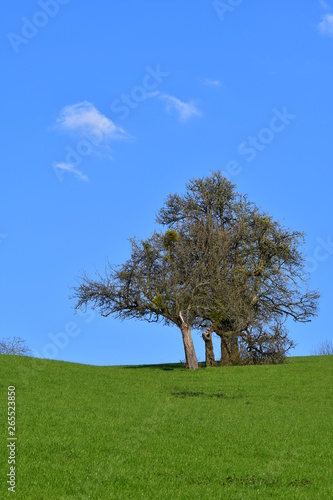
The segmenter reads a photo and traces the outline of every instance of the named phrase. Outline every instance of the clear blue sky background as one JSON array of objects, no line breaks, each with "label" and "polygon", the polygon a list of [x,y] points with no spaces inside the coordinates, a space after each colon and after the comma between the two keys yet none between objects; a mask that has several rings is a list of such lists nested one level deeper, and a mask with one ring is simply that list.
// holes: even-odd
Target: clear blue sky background
[{"label": "clear blue sky background", "polygon": [[[293,355],[306,355],[324,339],[332,340],[333,270],[332,224],[333,54],[333,1],[238,1],[239,6],[216,9],[212,1],[180,1],[158,2],[150,0],[121,2],[64,0],[42,6],[43,1],[19,0],[4,4],[1,17],[2,105],[0,208],[0,337],[23,336],[37,355],[90,364],[128,364],[176,362],[185,357],[178,329],[132,321],[123,323],[96,315],[74,316],[74,302],[69,300],[70,288],[81,271],[103,270],[107,256],[112,263],[120,263],[129,256],[129,236],[146,237],[155,229],[155,214],[170,192],[182,192],[188,179],[206,175],[213,169],[226,171],[239,190],[290,228],[307,232],[306,252],[312,285],[322,293],[319,317],[306,326],[289,323],[291,336],[298,344]],[[193,332],[198,358],[204,360],[203,340]],[[272,122],[273,117],[284,109],[290,118]],[[159,69],[160,77],[146,76]],[[251,141],[256,141],[251,153],[248,149]],[[49,337],[58,333],[57,342]]]}]

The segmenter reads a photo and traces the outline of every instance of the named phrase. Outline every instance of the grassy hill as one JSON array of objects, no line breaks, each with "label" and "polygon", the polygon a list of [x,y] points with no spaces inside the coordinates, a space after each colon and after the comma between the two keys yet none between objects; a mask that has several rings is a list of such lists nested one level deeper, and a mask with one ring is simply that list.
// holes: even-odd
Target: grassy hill
[{"label": "grassy hill", "polygon": [[269,498],[312,499],[333,498],[332,472],[333,468],[333,397],[333,356],[292,358],[285,365],[213,368],[190,372],[177,365],[158,365],[135,367],[100,367],[0,355],[0,406],[1,438],[0,467],[1,472],[0,499],[13,495],[7,492],[6,475],[9,471],[7,441],[7,386],[16,385],[16,472],[16,497],[20,499],[139,499],[206,499],[217,498],[236,499]]}]

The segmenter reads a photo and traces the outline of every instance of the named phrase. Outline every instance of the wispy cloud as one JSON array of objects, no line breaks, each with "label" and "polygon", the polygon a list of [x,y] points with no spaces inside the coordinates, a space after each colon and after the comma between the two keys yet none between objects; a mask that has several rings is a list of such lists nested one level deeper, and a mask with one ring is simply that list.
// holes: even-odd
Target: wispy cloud
[{"label": "wispy cloud", "polygon": [[333,14],[327,14],[323,16],[322,20],[319,24],[318,27],[319,31],[323,34],[332,35],[333,37]]},{"label": "wispy cloud", "polygon": [[67,162],[55,162],[53,166],[54,166],[54,170],[58,173],[56,174],[62,174],[57,176],[60,178],[61,177],[64,172],[69,173],[73,174],[81,180],[83,181],[87,181],[90,179],[78,169],[74,166],[74,164]]},{"label": "wispy cloud", "polygon": [[326,9],[330,8],[329,7],[328,3],[324,0],[319,0],[319,2],[322,8]]},{"label": "wispy cloud", "polygon": [[162,93],[156,93],[155,91],[155,95],[159,95],[157,96],[166,103],[166,108],[168,112],[173,112],[173,111],[177,114],[179,121],[184,122],[195,116],[201,116],[201,112],[194,103],[194,101],[184,102],[177,98],[168,94]]},{"label": "wispy cloud", "polygon": [[215,80],[207,78],[205,78],[201,80],[201,82],[203,85],[217,87],[221,87],[221,82],[219,80]]},{"label": "wispy cloud", "polygon": [[71,132],[84,137],[100,137],[100,142],[108,142],[112,140],[124,138],[128,137],[124,129],[116,124],[104,115],[91,103],[86,101],[75,104],[66,106],[61,111],[58,118],[57,117],[55,128],[68,132]]}]

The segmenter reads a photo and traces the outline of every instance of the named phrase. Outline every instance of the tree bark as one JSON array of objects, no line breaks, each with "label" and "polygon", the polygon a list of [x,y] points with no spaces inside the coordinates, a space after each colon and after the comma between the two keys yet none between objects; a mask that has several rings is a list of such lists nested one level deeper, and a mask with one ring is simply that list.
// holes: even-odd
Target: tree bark
[{"label": "tree bark", "polygon": [[237,365],[240,361],[239,354],[238,337],[237,333],[231,331],[227,332],[221,332],[217,331],[216,333],[220,336],[221,340],[221,365],[225,366],[230,365]]},{"label": "tree bark", "polygon": [[221,342],[221,365],[223,366],[230,365],[231,363],[231,356],[229,339],[227,335],[222,334],[221,336],[220,334]]},{"label": "tree bark", "polygon": [[184,347],[186,362],[186,366],[188,369],[195,370],[198,368],[198,363],[194,347],[193,340],[191,334],[191,328],[185,321],[183,317],[182,313],[180,313],[181,325],[181,329]]},{"label": "tree bark", "polygon": [[230,340],[231,356],[231,360],[232,364],[239,364],[240,362],[240,353],[239,351],[238,336],[236,332],[235,334],[231,336]]},{"label": "tree bark", "polygon": [[215,366],[215,359],[213,345],[212,339],[213,327],[212,327],[201,335],[205,343],[205,358],[206,366]]}]

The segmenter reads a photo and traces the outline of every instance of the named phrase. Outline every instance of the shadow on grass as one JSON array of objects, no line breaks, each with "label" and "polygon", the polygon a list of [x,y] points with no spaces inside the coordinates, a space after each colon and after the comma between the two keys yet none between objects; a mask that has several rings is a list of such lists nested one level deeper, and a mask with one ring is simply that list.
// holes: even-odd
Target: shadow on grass
[{"label": "shadow on grass", "polygon": [[146,369],[158,369],[163,371],[167,371],[180,370],[187,371],[187,370],[182,364],[176,363],[174,364],[159,364],[139,365],[132,365],[124,366],[121,368],[128,369],[141,369],[139,370]]},{"label": "shadow on grass", "polygon": [[[122,368],[129,369],[159,369],[163,371],[172,371],[174,370],[191,371],[187,369],[183,363],[165,363],[163,364],[158,364],[136,365],[123,365]],[[206,366],[205,362],[199,362],[198,365],[198,369],[214,369],[221,368],[221,364],[216,364],[216,366],[208,367]]]},{"label": "shadow on grass", "polygon": [[222,393],[210,394],[199,391],[193,391],[184,390],[180,391],[176,391],[171,393],[171,395],[177,398],[181,398],[184,399],[188,397],[198,397],[219,398],[224,398],[224,396]]}]

